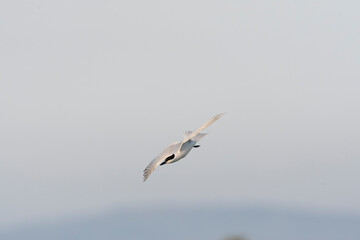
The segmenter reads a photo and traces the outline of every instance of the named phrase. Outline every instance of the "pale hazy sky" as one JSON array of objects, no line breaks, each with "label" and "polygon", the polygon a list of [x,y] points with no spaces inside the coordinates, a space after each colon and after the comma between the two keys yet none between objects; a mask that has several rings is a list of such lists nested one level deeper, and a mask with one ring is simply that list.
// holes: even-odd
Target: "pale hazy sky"
[{"label": "pale hazy sky", "polygon": [[[356,1],[135,1],[22,1],[2,0],[0,6],[0,228],[13,224],[130,205],[134,207],[158,204],[271,204],[332,211],[352,211],[360,213],[360,69],[360,3]],[[169,144],[182,139],[182,131],[195,129],[215,114],[224,111],[228,113],[207,130],[210,134],[202,140],[200,148],[194,150],[180,162],[157,169],[146,183],[142,183],[142,171],[157,153]]]}]

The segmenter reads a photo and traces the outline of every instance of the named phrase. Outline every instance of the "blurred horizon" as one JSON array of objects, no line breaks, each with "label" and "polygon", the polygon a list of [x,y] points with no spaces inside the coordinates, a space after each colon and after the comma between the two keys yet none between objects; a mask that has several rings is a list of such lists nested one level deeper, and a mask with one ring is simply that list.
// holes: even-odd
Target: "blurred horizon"
[{"label": "blurred horizon", "polygon": [[360,215],[319,213],[318,211],[294,210],[279,207],[247,206],[236,207],[232,206],[225,207],[193,206],[160,206],[153,208],[116,209],[85,215],[35,223],[33,222],[5,230],[0,230],[0,238],[4,240],[18,240],[67,239],[75,237],[79,240],[86,239],[127,239],[138,240],[146,238],[153,239],[194,240],[214,240],[231,239],[232,236],[244,239],[273,240],[285,240],[289,239],[296,240],[315,240],[319,239],[336,240],[341,239],[356,240],[360,234],[360,229],[356,227],[360,222]]},{"label": "blurred horizon", "polygon": [[61,224],[70,221],[84,220],[88,218],[94,218],[119,212],[128,212],[136,213],[143,212],[148,213],[160,211],[178,211],[178,209],[182,209],[186,211],[190,211],[194,209],[199,209],[203,210],[207,209],[212,210],[235,210],[243,209],[263,211],[276,211],[309,215],[313,215],[341,217],[349,217],[360,218],[360,213],[349,211],[341,211],[328,209],[310,208],[305,208],[302,206],[295,206],[275,204],[265,203],[226,203],[228,204],[211,203],[207,202],[206,204],[196,203],[163,203],[144,205],[133,204],[125,205],[116,205],[99,208],[92,210],[81,211],[59,215],[52,214],[47,216],[43,216],[39,218],[27,219],[19,222],[14,220],[13,224],[9,221],[4,224],[0,227],[0,233],[11,231],[14,229],[20,229],[24,227],[48,224]]}]

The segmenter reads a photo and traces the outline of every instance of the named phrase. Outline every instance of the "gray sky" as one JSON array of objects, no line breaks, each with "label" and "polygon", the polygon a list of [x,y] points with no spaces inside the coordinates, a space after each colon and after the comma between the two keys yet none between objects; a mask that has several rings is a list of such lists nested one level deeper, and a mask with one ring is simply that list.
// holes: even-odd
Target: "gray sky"
[{"label": "gray sky", "polygon": [[[358,1],[108,1],[5,1],[0,3],[0,193],[0,228],[17,223],[101,210],[115,206],[143,206],[157,204],[272,204],[332,211],[354,211],[360,214],[360,138],[360,80],[360,21]],[[182,139],[182,131],[195,129],[215,114],[224,111],[228,113],[206,131],[210,133],[183,161],[159,168],[142,184],[142,171],[157,153],[169,144]]]}]

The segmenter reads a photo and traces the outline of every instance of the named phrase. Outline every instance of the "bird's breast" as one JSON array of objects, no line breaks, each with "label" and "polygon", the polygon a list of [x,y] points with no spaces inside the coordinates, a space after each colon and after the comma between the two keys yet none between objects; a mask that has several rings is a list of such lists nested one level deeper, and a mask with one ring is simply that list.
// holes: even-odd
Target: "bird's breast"
[{"label": "bird's breast", "polygon": [[177,153],[176,152],[175,157],[173,162],[177,161],[185,157],[192,149],[196,143],[195,141],[189,141],[185,143],[184,143]]}]

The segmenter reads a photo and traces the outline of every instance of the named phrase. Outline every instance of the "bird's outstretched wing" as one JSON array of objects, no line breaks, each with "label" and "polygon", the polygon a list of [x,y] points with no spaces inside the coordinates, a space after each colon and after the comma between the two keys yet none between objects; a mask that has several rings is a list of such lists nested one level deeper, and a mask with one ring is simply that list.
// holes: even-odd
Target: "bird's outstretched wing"
[{"label": "bird's outstretched wing", "polygon": [[148,166],[147,166],[143,172],[143,181],[147,181],[146,180],[155,169],[158,166],[164,161],[165,161],[165,159],[178,151],[181,144],[181,142],[177,142],[168,146],[165,150],[152,160]]},{"label": "bird's outstretched wing", "polygon": [[150,175],[160,163],[161,163],[162,159],[158,157],[157,157],[153,159],[150,163],[145,169],[143,172],[143,181],[145,182]]},{"label": "bird's outstretched wing", "polygon": [[194,131],[185,138],[184,137],[183,143],[187,142],[189,140],[197,135],[202,131],[208,127],[216,121],[226,113],[221,113],[219,114],[218,114],[212,118],[207,122],[204,124],[199,128]]}]

